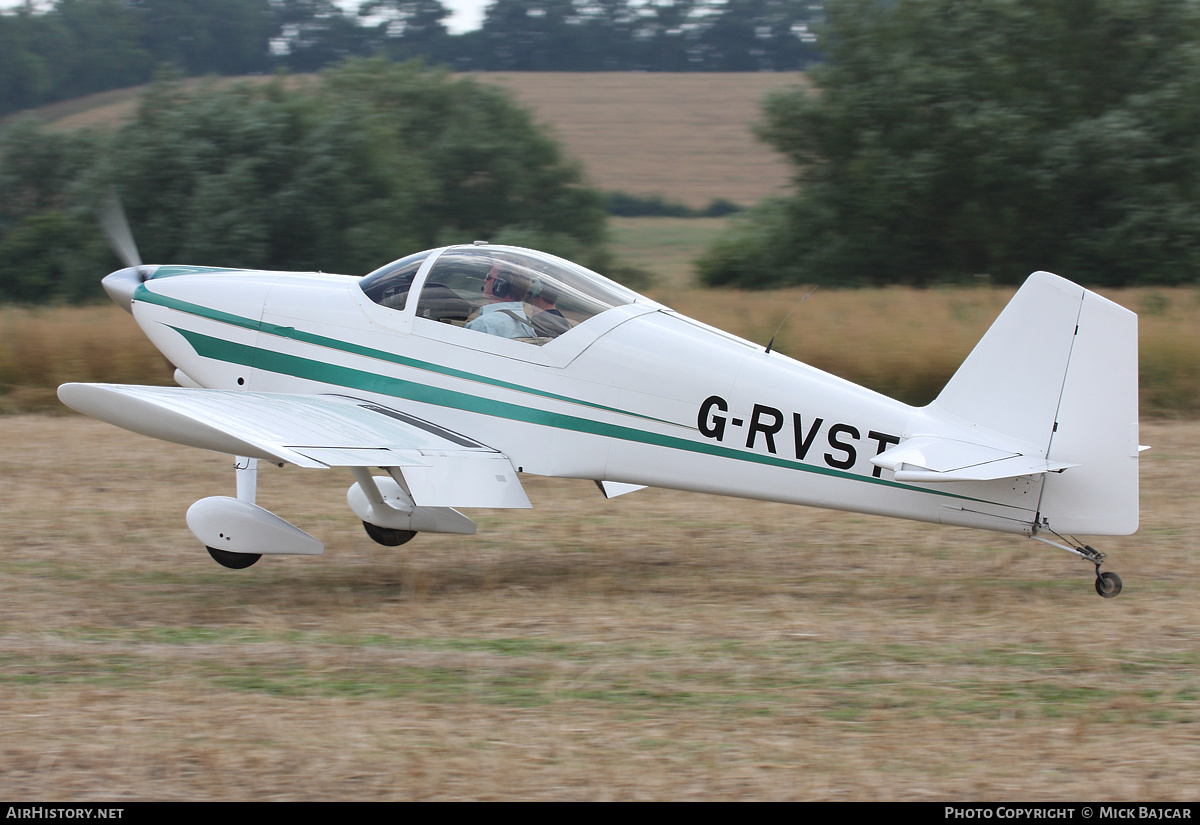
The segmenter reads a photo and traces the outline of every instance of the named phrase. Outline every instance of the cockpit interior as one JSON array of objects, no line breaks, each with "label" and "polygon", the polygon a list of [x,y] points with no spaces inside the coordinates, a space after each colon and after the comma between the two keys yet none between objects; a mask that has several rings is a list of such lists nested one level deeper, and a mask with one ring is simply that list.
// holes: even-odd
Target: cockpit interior
[{"label": "cockpit interior", "polygon": [[607,309],[635,302],[640,296],[590,270],[551,255],[523,249],[477,245],[422,252],[400,259],[361,278],[360,288],[374,303],[401,312],[412,312],[417,317],[540,346],[550,342]]}]

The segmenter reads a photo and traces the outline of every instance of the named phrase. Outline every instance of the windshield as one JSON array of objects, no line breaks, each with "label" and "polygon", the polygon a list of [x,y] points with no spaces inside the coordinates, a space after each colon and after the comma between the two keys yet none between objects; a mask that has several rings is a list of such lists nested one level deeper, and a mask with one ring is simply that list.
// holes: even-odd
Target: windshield
[{"label": "windshield", "polygon": [[403,310],[413,281],[421,265],[432,252],[424,251],[406,257],[386,265],[363,277],[358,283],[366,295],[374,302],[393,309]]},{"label": "windshield", "polygon": [[633,303],[638,298],[636,294],[578,265],[536,252],[482,246],[447,250],[437,259],[422,288],[417,310],[418,317],[464,327],[473,330],[538,345],[545,344],[591,317],[615,306]]}]

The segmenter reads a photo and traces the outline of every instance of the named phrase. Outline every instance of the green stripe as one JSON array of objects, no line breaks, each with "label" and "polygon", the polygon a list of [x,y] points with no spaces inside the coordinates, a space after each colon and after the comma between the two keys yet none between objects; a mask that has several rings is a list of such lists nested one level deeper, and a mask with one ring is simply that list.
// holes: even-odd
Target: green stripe
[{"label": "green stripe", "polygon": [[674,426],[686,426],[674,422],[517,384],[408,357],[307,332],[290,327],[258,321],[191,303],[152,292],[142,284],[135,290],[134,299],[152,303],[189,314],[282,338],[324,347],[456,378],[485,384],[519,392]]},{"label": "green stripe", "polygon": [[223,272],[238,271],[230,268],[181,265],[166,265],[158,267],[149,279],[152,280],[182,275],[217,272]]},{"label": "green stripe", "polygon": [[228,341],[172,326],[189,342],[200,356],[327,384],[506,419],[720,457],[757,463],[837,478],[970,501],[986,501],[980,499],[802,463],[770,455],[739,450],[717,444],[691,441],[681,438],[519,405],[355,369]]}]

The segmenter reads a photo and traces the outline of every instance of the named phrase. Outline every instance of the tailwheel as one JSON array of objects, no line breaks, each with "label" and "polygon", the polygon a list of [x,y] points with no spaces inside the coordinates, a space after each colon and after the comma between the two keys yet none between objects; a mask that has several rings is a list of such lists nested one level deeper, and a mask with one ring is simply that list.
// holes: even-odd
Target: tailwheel
[{"label": "tailwheel", "polygon": [[[1088,545],[1082,544],[1077,539],[1071,538],[1072,546],[1050,540],[1036,534],[1031,536],[1034,540],[1066,551],[1078,556],[1094,564],[1096,572],[1095,587],[1097,593],[1104,598],[1110,599],[1116,597],[1122,590],[1122,580],[1116,573],[1110,572],[1100,573],[1100,566],[1107,555]],[[1051,530],[1052,534],[1065,542],[1069,540]]]},{"label": "tailwheel", "polygon": [[1095,583],[1095,588],[1097,593],[1104,598],[1114,598],[1122,591],[1122,580],[1115,572],[1105,572],[1103,573],[1098,573]]},{"label": "tailwheel", "polygon": [[261,558],[261,554],[237,553],[221,550],[208,546],[206,548],[213,559],[222,566],[232,569],[244,569],[253,565]]},{"label": "tailwheel", "polygon": [[417,535],[417,531],[411,531],[382,527],[363,521],[364,528],[372,540],[381,545],[393,547],[405,544]]}]

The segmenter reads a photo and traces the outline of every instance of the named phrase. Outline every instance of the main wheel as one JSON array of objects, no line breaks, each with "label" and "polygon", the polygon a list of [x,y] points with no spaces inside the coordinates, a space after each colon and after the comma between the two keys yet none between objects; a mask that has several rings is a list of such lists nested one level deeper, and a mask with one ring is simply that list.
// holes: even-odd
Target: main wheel
[{"label": "main wheel", "polygon": [[409,531],[391,528],[384,528],[364,521],[363,526],[372,540],[381,545],[392,547],[403,545],[417,535],[417,531]]},{"label": "main wheel", "polygon": [[207,547],[208,552],[215,561],[226,568],[235,569],[243,569],[253,565],[261,558],[261,554],[235,553],[221,550],[211,547]]},{"label": "main wheel", "polygon": [[1095,582],[1095,588],[1098,594],[1105,598],[1114,598],[1122,591],[1122,580],[1115,572],[1105,572],[1098,575]]}]

